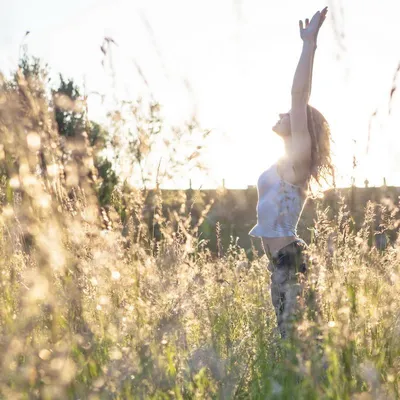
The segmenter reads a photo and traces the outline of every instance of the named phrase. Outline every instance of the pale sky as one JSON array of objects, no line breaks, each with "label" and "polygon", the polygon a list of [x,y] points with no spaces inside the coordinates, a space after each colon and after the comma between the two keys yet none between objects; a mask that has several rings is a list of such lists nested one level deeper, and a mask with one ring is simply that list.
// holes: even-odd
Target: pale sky
[{"label": "pale sky", "polygon": [[[400,10],[399,0],[354,0],[346,2],[341,14],[339,1],[308,0],[302,3],[297,0],[266,1],[262,0],[147,0],[143,1],[113,0],[71,0],[67,2],[44,0],[18,0],[10,1],[0,0],[3,6],[0,21],[3,34],[0,38],[0,69],[5,72],[15,69],[22,41],[28,46],[29,53],[43,59],[55,74],[60,72],[81,84],[85,81],[87,90],[112,94],[112,79],[101,65],[102,55],[100,49],[104,36],[111,36],[118,44],[113,53],[118,98],[133,99],[148,90],[136,70],[134,62],[140,66],[155,97],[161,102],[165,116],[170,121],[179,123],[196,111],[198,120],[205,129],[213,129],[205,160],[211,171],[207,176],[189,173],[168,186],[187,188],[190,177],[194,187],[213,188],[221,185],[223,177],[227,188],[242,188],[256,184],[258,176],[283,154],[283,143],[271,130],[280,113],[290,109],[290,88],[302,46],[298,30],[298,20],[311,17],[316,10],[329,6],[328,17],[320,32],[315,60],[312,93],[310,103],[326,116],[336,143],[334,160],[339,171],[338,186],[348,186],[351,182],[353,153],[359,161],[355,176],[357,186],[362,186],[367,176],[371,185],[380,186],[385,175],[388,185],[400,185],[400,108],[399,95],[395,93],[392,106],[392,116],[388,115],[389,94],[395,72],[400,60],[400,25],[397,20]],[[94,97],[90,105],[91,118],[101,121],[106,111]],[[373,120],[369,155],[365,152],[371,115],[377,108],[378,116]],[[335,27],[344,35],[339,45]],[[192,92],[187,91],[184,81],[189,82]],[[32,32],[23,40],[26,30]]]}]

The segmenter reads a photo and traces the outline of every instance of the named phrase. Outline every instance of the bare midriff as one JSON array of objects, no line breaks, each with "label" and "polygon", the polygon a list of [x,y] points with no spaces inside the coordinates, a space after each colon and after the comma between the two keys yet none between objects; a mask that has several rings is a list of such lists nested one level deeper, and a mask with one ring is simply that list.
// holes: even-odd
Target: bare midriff
[{"label": "bare midriff", "polygon": [[280,249],[298,239],[296,236],[289,236],[287,237],[273,237],[269,238],[265,237],[262,237],[262,239],[264,250],[267,255],[267,257],[269,257],[268,252],[269,252],[273,255],[275,255]]}]

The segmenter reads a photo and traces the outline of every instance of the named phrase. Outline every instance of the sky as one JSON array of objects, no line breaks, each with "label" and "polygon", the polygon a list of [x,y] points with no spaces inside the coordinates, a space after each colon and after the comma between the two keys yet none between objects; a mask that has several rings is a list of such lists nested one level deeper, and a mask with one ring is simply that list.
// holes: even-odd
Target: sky
[{"label": "sky", "polygon": [[[367,177],[371,186],[381,186],[384,176],[388,185],[400,186],[400,97],[395,91],[389,116],[389,98],[395,72],[400,61],[400,25],[397,20],[400,10],[400,3],[395,0],[351,0],[308,1],[286,0],[273,1],[255,0],[144,0],[71,0],[67,2],[44,0],[17,0],[11,1],[0,0],[3,4],[0,22],[2,29],[0,40],[0,70],[6,73],[15,69],[23,45],[32,54],[48,63],[53,74],[60,72],[86,87],[89,93],[97,91],[109,98],[103,105],[95,95],[89,97],[89,110],[92,118],[101,122],[105,117],[107,108],[112,107],[114,98],[134,100],[140,95],[150,91],[161,104],[166,121],[178,124],[194,114],[203,128],[212,130],[203,160],[210,170],[207,174],[183,171],[165,186],[187,188],[191,179],[193,188],[214,188],[222,185],[223,179],[227,188],[245,188],[256,183],[259,175],[284,153],[282,140],[271,130],[281,112],[287,112],[290,107],[290,91],[295,70],[301,51],[298,23],[328,5],[328,16],[319,34],[310,104],[319,109],[330,123],[334,143],[333,157],[338,173],[337,183],[339,187],[349,186],[353,175],[357,186],[363,186]],[[105,36],[112,37],[118,45],[111,48],[115,76],[101,63],[103,56],[100,47]],[[136,67],[140,67],[146,79],[146,86]],[[357,167],[353,170],[353,155],[357,160]],[[370,142],[366,152],[369,132]]]}]

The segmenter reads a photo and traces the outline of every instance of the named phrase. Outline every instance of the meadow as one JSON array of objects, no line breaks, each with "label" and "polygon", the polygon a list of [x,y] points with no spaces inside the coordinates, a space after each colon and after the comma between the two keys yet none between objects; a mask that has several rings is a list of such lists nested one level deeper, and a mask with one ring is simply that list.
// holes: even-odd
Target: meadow
[{"label": "meadow", "polygon": [[[0,399],[221,399],[398,399],[400,395],[400,310],[399,242],[396,238],[384,251],[374,246],[377,206],[380,214],[380,232],[398,230],[398,203],[391,201],[378,205],[367,201],[360,226],[356,227],[345,201],[340,200],[334,213],[320,201],[316,201],[314,228],[308,251],[310,258],[307,290],[296,325],[296,336],[290,341],[281,340],[276,328],[276,318],[270,299],[266,256],[255,250],[252,259],[232,236],[229,245],[221,243],[222,227],[218,222],[214,233],[218,251],[212,251],[199,231],[213,204],[204,204],[195,221],[192,217],[193,202],[188,202],[183,191],[176,200],[182,205],[165,216],[162,191],[157,189],[150,209],[145,203],[146,189],[115,184],[109,198],[99,197],[101,182],[94,166],[94,146],[85,131],[62,137],[54,115],[55,104],[70,113],[83,114],[76,100],[66,96],[50,100],[40,80],[20,71],[12,83],[3,78],[0,102],[1,215],[0,332]],[[130,108],[142,140],[130,142],[138,166],[152,151],[145,140],[159,134],[154,105],[146,109],[148,119],[138,118],[139,102]],[[109,115],[118,130],[127,123],[120,112]],[[309,304],[316,305],[318,312],[310,312]]]}]

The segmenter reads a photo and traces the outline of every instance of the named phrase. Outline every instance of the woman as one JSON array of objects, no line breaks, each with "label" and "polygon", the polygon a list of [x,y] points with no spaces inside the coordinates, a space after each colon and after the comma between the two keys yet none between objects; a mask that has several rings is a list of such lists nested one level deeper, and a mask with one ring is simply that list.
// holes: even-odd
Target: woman
[{"label": "woman", "polygon": [[303,251],[307,246],[305,242],[297,236],[297,224],[306,203],[311,177],[318,182],[323,173],[328,170],[333,174],[333,169],[330,159],[330,138],[329,127],[323,115],[308,104],[310,95],[314,55],[316,48],[318,32],[326,17],[327,6],[322,11],[318,11],[310,20],[300,21],[300,35],[303,42],[303,48],[294,77],[291,94],[292,100],[291,109],[288,113],[280,114],[280,119],[272,130],[284,139],[285,155],[275,164],[260,175],[258,183],[257,223],[248,234],[262,239],[263,247],[270,261],[268,267],[271,272],[271,297],[276,313],[278,326],[282,337],[287,337],[290,326],[290,320],[294,315],[298,297],[302,291],[302,284],[308,261]]}]

